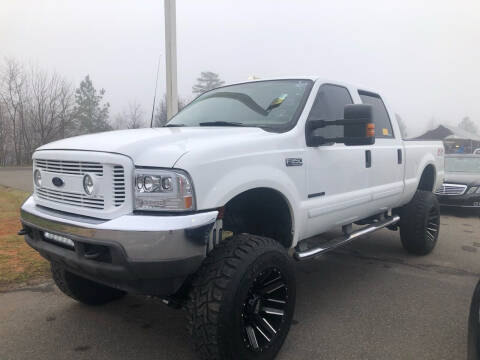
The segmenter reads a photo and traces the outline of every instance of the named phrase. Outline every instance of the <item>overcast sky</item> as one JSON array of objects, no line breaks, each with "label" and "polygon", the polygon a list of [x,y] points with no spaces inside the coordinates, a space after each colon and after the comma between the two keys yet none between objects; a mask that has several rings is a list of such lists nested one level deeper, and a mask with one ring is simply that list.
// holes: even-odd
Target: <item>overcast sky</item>
[{"label": "overcast sky", "polygon": [[[410,134],[422,133],[432,116],[440,123],[457,124],[465,116],[470,116],[480,128],[480,0],[426,0],[380,1],[374,0],[350,1],[344,0],[322,1],[177,0],[178,79],[180,96],[192,98],[191,88],[202,69],[217,72],[228,82],[244,81],[253,74],[262,78],[295,75],[318,75],[324,78],[361,85],[379,91],[406,123]],[[26,63],[30,62],[63,75],[77,85],[86,74],[90,75],[96,86],[105,88],[112,115],[126,107],[130,101],[138,100],[149,113],[153,96],[157,58],[162,55],[159,94],[163,94],[165,89],[163,0],[0,0],[0,56],[15,58]]]}]

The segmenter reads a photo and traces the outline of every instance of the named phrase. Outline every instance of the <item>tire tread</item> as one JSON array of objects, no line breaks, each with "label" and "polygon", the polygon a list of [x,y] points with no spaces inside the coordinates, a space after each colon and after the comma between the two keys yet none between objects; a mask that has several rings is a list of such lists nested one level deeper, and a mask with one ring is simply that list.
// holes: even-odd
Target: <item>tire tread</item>
[{"label": "tire tread", "polygon": [[219,321],[221,316],[222,303],[228,292],[235,290],[228,287],[239,267],[255,249],[260,247],[273,248],[285,251],[282,245],[270,238],[247,234],[240,234],[219,244],[214,250],[210,252],[194,278],[189,298],[186,306],[188,330],[193,337],[195,349],[202,359],[218,360],[227,358],[226,354],[221,353],[223,349],[219,345],[219,336],[222,331]]},{"label": "tire tread", "polygon": [[429,211],[433,206],[439,209],[438,199],[431,191],[417,190],[412,200],[401,209],[400,231],[401,241],[404,248],[410,253],[418,255],[425,255],[431,252],[436,244],[436,240],[432,247],[426,240],[425,237],[425,227],[426,223],[425,216],[428,216]]}]

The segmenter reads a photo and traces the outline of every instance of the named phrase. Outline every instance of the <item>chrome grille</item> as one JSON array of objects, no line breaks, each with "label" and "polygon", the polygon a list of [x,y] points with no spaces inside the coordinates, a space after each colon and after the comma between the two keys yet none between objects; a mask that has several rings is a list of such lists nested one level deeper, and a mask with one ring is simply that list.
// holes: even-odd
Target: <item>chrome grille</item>
[{"label": "chrome grille", "polygon": [[37,196],[43,199],[59,203],[95,209],[104,209],[104,201],[103,197],[95,198],[88,197],[81,194],[61,191],[57,190],[52,190],[45,188],[36,188],[36,192]]},{"label": "chrome grille", "polygon": [[452,184],[444,183],[441,188],[437,189],[434,194],[441,195],[463,195],[467,189],[467,185],[457,184]]},{"label": "chrome grille", "polygon": [[103,176],[103,164],[95,162],[71,161],[55,160],[39,159],[35,159],[35,166],[40,169],[46,171],[57,173],[70,174],[77,174],[81,175],[86,173],[90,173],[95,174],[99,176]]},{"label": "chrome grille", "polygon": [[118,207],[119,206],[123,204],[125,200],[125,179],[123,166],[115,165],[113,171],[113,195],[114,205]]}]

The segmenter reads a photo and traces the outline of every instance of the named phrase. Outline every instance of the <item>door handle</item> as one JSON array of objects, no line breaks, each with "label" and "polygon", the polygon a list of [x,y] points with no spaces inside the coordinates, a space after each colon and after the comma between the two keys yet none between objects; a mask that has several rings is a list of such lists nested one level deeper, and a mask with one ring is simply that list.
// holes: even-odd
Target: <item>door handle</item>
[{"label": "door handle", "polygon": [[366,168],[371,168],[372,161],[371,154],[371,150],[366,150],[365,153],[365,158]]},{"label": "door handle", "polygon": [[402,155],[402,151],[401,149],[397,149],[397,156],[398,164],[402,164],[403,160]]}]

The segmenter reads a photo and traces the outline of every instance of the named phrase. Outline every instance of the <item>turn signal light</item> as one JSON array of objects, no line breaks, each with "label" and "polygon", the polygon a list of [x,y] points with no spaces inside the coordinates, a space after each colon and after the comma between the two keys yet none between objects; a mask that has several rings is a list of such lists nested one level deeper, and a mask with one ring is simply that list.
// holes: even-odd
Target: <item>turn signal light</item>
[{"label": "turn signal light", "polygon": [[185,209],[188,209],[192,208],[193,202],[193,198],[190,196],[186,196],[188,197],[184,197],[184,201]]},{"label": "turn signal light", "polygon": [[366,136],[369,137],[374,137],[375,135],[375,124],[373,123],[367,123],[366,130]]}]

